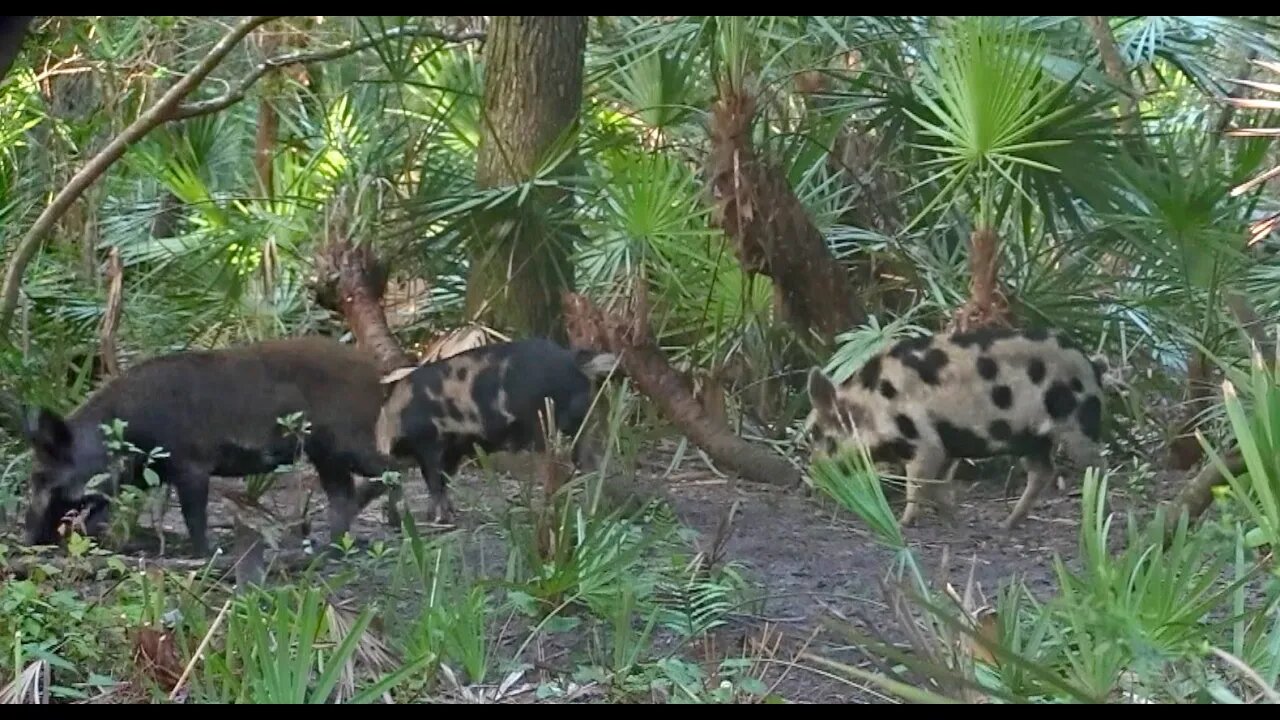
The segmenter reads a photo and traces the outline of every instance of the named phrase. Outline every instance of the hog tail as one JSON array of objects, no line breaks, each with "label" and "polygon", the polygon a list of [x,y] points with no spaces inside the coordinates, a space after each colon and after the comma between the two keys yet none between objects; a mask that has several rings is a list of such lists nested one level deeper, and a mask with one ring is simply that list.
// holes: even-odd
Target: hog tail
[{"label": "hog tail", "polygon": [[1070,429],[1061,434],[1061,445],[1068,457],[1082,469],[1089,466],[1093,466],[1100,470],[1105,469],[1100,443],[1093,441],[1077,429]]}]

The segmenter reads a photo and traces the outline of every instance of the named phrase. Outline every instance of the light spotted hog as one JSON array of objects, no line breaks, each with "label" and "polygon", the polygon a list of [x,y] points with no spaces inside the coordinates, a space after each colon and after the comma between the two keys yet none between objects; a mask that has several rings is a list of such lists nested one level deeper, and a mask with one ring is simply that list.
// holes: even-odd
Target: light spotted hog
[{"label": "light spotted hog", "polygon": [[903,340],[872,358],[838,387],[816,367],[809,374],[808,391],[812,407],[808,423],[817,452],[833,453],[841,447],[856,449],[863,442],[876,462],[905,462],[908,498],[900,522],[909,526],[918,515],[920,494],[934,501],[941,516],[952,520],[953,492],[949,478],[937,483],[946,467],[961,459],[1011,455],[1020,457],[1028,476],[1027,488],[1003,524],[1006,530],[1020,524],[1054,474],[1053,451],[1059,445],[1076,464],[1101,466],[1102,376],[1104,368],[1058,332],[1038,329],[1024,331],[987,329]]}]

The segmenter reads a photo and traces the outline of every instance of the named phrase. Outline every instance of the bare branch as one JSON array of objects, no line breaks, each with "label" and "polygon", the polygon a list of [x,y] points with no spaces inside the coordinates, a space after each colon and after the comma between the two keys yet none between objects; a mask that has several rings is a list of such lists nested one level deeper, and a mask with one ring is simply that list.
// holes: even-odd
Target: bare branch
[{"label": "bare branch", "polygon": [[271,70],[298,64],[307,64],[333,60],[368,49],[383,41],[404,37],[427,37],[455,43],[484,39],[486,33],[479,31],[460,33],[450,33],[432,28],[412,26],[403,26],[360,41],[349,41],[332,48],[319,51],[293,52],[270,58],[261,63],[232,89],[221,96],[207,100],[180,105],[174,111],[172,119],[180,120],[221,111],[244,99],[248,89]]},{"label": "bare branch", "polygon": [[18,244],[6,270],[0,302],[0,336],[7,337],[14,309],[17,303],[23,274],[38,245],[45,235],[87,188],[91,185],[136,142],[156,127],[173,119],[173,111],[181,100],[215,69],[235,45],[257,27],[279,16],[249,16],[240,22],[212,48],[199,64],[173,86],[153,105],[85,165],[57,195]]},{"label": "bare branch", "polygon": [[105,375],[116,378],[120,373],[118,348],[116,339],[123,305],[123,269],[118,247],[112,247],[107,262],[106,278],[108,287],[106,306],[99,328],[100,355]]},{"label": "bare branch", "polygon": [[[1188,513],[1188,520],[1193,523],[1211,506],[1213,499],[1213,488],[1227,483],[1227,479],[1219,469],[1216,463],[1207,463],[1195,476],[1188,479],[1178,493],[1167,505],[1165,536],[1166,545],[1171,541],[1178,527],[1181,515],[1184,510]],[[1231,475],[1237,475],[1246,471],[1247,467],[1242,453],[1237,449],[1232,449],[1223,458],[1223,464]]]},{"label": "bare branch", "polygon": [[1108,16],[1083,16],[1083,20],[1095,40],[1106,73],[1121,92],[1121,107],[1124,127],[1128,132],[1137,133],[1139,129],[1136,102],[1140,95],[1128,78],[1127,68],[1118,48],[1115,37],[1108,22]]}]

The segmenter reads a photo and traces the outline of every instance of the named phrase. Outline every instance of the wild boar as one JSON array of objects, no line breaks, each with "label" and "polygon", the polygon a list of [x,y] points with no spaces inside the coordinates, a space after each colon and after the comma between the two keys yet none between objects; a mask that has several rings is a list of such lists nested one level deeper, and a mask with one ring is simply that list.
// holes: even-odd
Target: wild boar
[{"label": "wild boar", "polygon": [[[56,543],[55,529],[63,512],[83,500],[87,482],[95,475],[109,471],[109,452],[101,427],[116,418],[125,422],[124,439],[146,453],[159,446],[169,454],[152,464],[162,483],[170,483],[175,489],[195,554],[208,556],[207,505],[210,476],[240,476],[268,472],[297,458],[298,437],[277,422],[281,417],[300,412],[311,425],[302,445],[306,458],[313,463],[327,497],[331,538],[337,540],[348,530],[357,511],[352,472],[371,478],[395,467],[375,449],[374,427],[384,396],[377,365],[368,353],[322,337],[299,337],[213,350],[192,350],[155,357],[139,363],[97,391],[65,419],[43,407],[30,415],[25,430],[34,456],[24,534],[29,544]],[[142,463],[134,462],[124,482],[143,485]]]},{"label": "wild boar", "polygon": [[1018,456],[1029,478],[1023,494],[1002,525],[1008,530],[1021,522],[1054,474],[1053,451],[1059,445],[1076,464],[1102,467],[1101,453],[1103,364],[1091,358],[1058,332],[1039,329],[1025,330],[985,329],[902,340],[873,357],[837,388],[818,367],[810,371],[807,390],[813,407],[808,422],[817,451],[831,453],[842,447],[867,447],[874,461],[906,463],[907,493],[901,524],[910,526],[917,516],[920,492],[934,501],[944,519],[953,519],[951,481],[926,482],[923,491],[918,481],[940,480],[943,469],[961,459]]},{"label": "wild boar", "polygon": [[[487,452],[543,451],[546,441],[541,420],[547,398],[554,402],[555,428],[567,438],[572,438],[585,420],[592,400],[594,380],[609,373],[616,360],[614,355],[583,350],[570,351],[549,340],[534,338],[479,347],[415,368],[391,380],[392,388],[378,418],[376,432],[378,452],[398,459],[411,459],[419,465],[428,489],[428,513],[436,523],[452,523],[455,512],[447,492],[445,476],[453,476],[462,460],[475,454],[476,446]],[[581,466],[583,442],[573,447],[572,461]],[[370,494],[380,494],[381,487],[369,487]]]}]

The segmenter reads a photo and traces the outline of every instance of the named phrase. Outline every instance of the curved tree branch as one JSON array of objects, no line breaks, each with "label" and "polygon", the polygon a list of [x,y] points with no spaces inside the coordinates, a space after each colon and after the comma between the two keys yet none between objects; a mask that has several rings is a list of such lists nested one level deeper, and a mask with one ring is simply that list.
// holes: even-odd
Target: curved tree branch
[{"label": "curved tree branch", "polygon": [[566,291],[562,294],[567,332],[573,346],[609,352],[620,356],[621,365],[627,377],[634,379],[637,388],[657,405],[665,417],[716,463],[752,482],[793,488],[801,482],[801,472],[786,459],[762,446],[751,443],[734,433],[728,426],[706,413],[694,397],[687,379],[672,367],[659,346],[650,328],[647,294],[642,283],[638,282],[625,307],[619,310],[606,310],[598,307],[583,295]]},{"label": "curved tree branch", "polygon": [[254,29],[279,16],[249,16],[240,22],[212,48],[199,64],[173,86],[153,105],[85,165],[57,195],[18,244],[6,270],[0,295],[0,337],[7,337],[25,269],[43,237],[88,187],[92,184],[135,143],[156,127],[173,119],[178,103],[215,69],[235,45]]},{"label": "curved tree branch", "polygon": [[[1195,476],[1188,479],[1175,497],[1167,503],[1165,538],[1166,545],[1171,541],[1178,527],[1181,515],[1185,511],[1189,516],[1189,521],[1193,523],[1211,506],[1213,499],[1213,488],[1228,483],[1216,463],[1207,463]],[[1239,475],[1247,470],[1243,455],[1238,449],[1233,449],[1223,456],[1223,463],[1231,475]]]},{"label": "curved tree branch", "polygon": [[351,41],[320,51],[292,52],[270,58],[261,63],[248,75],[239,81],[233,88],[223,95],[203,101],[183,104],[176,108],[171,119],[180,120],[221,111],[244,99],[248,89],[272,69],[298,64],[306,64],[337,59],[372,47],[386,40],[404,37],[428,37],[455,43],[484,39],[485,33],[479,31],[462,33],[451,33],[431,28],[411,26],[404,26],[358,41]]}]

